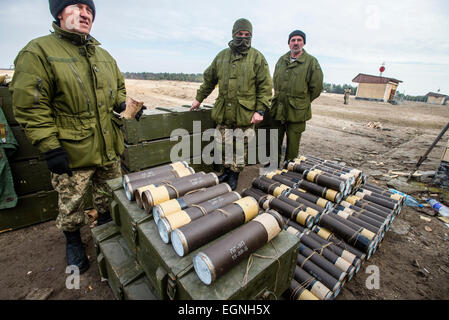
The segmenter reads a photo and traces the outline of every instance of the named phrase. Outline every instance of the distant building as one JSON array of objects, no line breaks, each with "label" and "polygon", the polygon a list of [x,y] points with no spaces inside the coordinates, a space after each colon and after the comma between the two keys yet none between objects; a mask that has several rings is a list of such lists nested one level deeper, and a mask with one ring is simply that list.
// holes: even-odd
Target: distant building
[{"label": "distant building", "polygon": [[427,99],[427,103],[432,104],[442,105],[446,104],[448,97],[447,95],[437,93],[429,92],[430,93],[426,94]]},{"label": "distant building", "polygon": [[357,90],[356,99],[361,99],[373,101],[380,101],[382,102],[393,101],[399,84],[403,82],[403,81],[392,78],[362,74],[361,73],[355,77],[351,82],[360,83]]}]

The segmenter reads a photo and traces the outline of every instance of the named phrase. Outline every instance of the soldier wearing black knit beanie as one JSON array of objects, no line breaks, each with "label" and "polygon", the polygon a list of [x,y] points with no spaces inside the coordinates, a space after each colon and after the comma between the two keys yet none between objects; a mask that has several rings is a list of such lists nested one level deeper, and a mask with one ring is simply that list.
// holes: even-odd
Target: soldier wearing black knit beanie
[{"label": "soldier wearing black knit beanie", "polygon": [[56,21],[59,21],[58,15],[63,11],[63,9],[70,5],[83,4],[89,6],[92,11],[93,16],[93,20],[95,20],[95,15],[96,11],[95,6],[93,0],[49,0],[50,11],[52,15]]},{"label": "soldier wearing black knit beanie", "polygon": [[311,103],[320,96],[323,86],[323,73],[317,59],[308,53],[303,48],[306,43],[306,34],[300,30],[293,30],[288,37],[288,43],[290,50],[280,57],[276,65],[273,78],[274,94],[270,110],[270,114],[273,119],[272,123],[273,127],[278,129],[278,158],[280,163],[282,158],[282,146],[285,134],[287,138],[287,143],[285,155],[285,164],[298,157],[300,143],[302,134],[306,128],[306,122],[312,118],[312,112]]},{"label": "soldier wearing black knit beanie", "polygon": [[[126,110],[126,89],[124,79],[115,60],[90,33],[95,15],[95,6],[93,0],[49,0],[50,11],[55,20],[52,25],[54,30],[50,34],[33,39],[19,52],[14,62],[15,72],[9,88],[12,93],[14,113],[16,121],[27,129],[25,133],[32,144],[39,149],[47,163],[49,178],[58,197],[58,215],[56,219],[56,227],[63,232],[66,239],[66,255],[67,265],[74,268],[81,274],[89,268],[90,264],[81,236],[81,228],[89,222],[84,213],[86,203],[90,200],[98,215],[97,226],[111,222],[112,218],[110,212],[111,190],[105,181],[121,177],[120,155],[124,152],[124,139],[120,127],[123,121],[114,115]],[[139,119],[143,112],[144,105],[135,117]]]}]

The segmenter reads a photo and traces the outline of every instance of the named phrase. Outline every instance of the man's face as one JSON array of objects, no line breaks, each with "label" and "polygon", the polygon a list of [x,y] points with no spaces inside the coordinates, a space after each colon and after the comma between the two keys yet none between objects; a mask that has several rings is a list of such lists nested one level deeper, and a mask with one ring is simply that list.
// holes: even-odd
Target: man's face
[{"label": "man's face", "polygon": [[89,34],[91,30],[93,21],[93,13],[90,7],[84,4],[77,4],[68,6],[60,13],[58,17],[60,21],[61,28],[68,31],[73,32],[84,34]]},{"label": "man's face", "polygon": [[239,37],[251,37],[251,33],[248,31],[240,31],[236,33],[236,36]]},{"label": "man's face", "polygon": [[300,36],[294,36],[290,39],[289,46],[292,54],[295,55],[301,52],[303,48],[304,44],[304,41],[302,37]]}]

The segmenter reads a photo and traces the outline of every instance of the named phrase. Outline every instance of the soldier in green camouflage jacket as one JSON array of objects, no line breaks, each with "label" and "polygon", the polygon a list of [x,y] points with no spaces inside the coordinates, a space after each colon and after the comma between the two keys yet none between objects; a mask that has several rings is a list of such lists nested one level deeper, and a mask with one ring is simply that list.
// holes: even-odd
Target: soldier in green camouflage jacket
[{"label": "soldier in green camouflage jacket", "polygon": [[[219,92],[212,111],[212,118],[217,124],[217,132],[219,140],[223,142],[222,147],[218,146],[218,151],[226,149],[225,144],[233,143],[233,150],[245,149],[243,162],[239,163],[237,156],[238,152],[234,152],[232,161],[226,161],[224,151],[222,154],[225,171],[220,177],[220,182],[228,182],[234,191],[237,186],[239,173],[243,170],[248,158],[247,144],[254,138],[254,126],[263,120],[264,113],[269,109],[272,92],[272,83],[267,62],[263,55],[257,50],[251,46],[252,32],[252,25],[247,19],[238,19],[234,24],[232,32],[233,39],[229,44],[229,48],[222,50],[216,57],[204,73],[204,81],[197,93],[196,98],[192,104],[191,111],[199,108],[201,102],[208,97],[218,84]],[[244,142],[245,146],[238,146],[238,139],[233,138],[233,129],[243,129],[243,135],[249,139]]]},{"label": "soldier in green camouflage jacket", "polygon": [[274,127],[279,128],[279,133],[278,154],[280,163],[282,155],[281,150],[285,132],[287,136],[287,147],[285,156],[285,160],[293,160],[298,154],[301,135],[305,130],[307,121],[312,118],[311,102],[320,96],[323,86],[323,74],[320,66],[316,58],[308,54],[303,48],[306,42],[306,36],[301,30],[295,30],[289,36],[288,43],[291,50],[279,58],[276,65],[273,79],[275,92],[272,101],[270,114],[275,120]]},{"label": "soldier in green camouflage jacket", "polygon": [[49,0],[50,10],[55,20],[53,24],[54,32],[49,35],[32,40],[19,53],[15,61],[15,72],[10,88],[12,92],[15,117],[24,129],[28,138],[44,155],[52,175],[52,183],[59,196],[59,214],[56,221],[57,227],[64,232],[67,242],[67,265],[77,265],[82,273],[90,266],[82,244],[79,230],[86,222],[84,210],[88,188],[92,182],[93,203],[99,214],[98,225],[110,221],[108,190],[106,180],[121,176],[120,157],[124,150],[124,140],[120,128],[121,120],[115,117],[113,111],[120,113],[125,109],[126,90],[123,77],[115,61],[107,51],[99,47],[100,43],[90,36],[90,32],[95,16],[95,6],[92,0]]}]

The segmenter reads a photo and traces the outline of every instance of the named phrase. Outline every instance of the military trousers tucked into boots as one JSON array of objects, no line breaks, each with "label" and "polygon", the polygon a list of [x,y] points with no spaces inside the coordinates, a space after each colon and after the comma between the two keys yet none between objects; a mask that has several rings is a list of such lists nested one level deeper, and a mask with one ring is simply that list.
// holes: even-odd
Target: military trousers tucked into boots
[{"label": "military trousers tucked into boots", "polygon": [[306,122],[293,123],[291,122],[282,123],[281,121],[274,121],[273,128],[278,129],[278,159],[280,164],[282,157],[282,147],[285,133],[287,137],[286,151],[285,156],[285,160],[291,160],[296,159],[298,155],[301,138],[302,133],[306,130]]},{"label": "military trousers tucked into boots", "polygon": [[248,163],[249,152],[252,152],[251,156],[252,164],[256,164],[257,154],[256,155],[257,149],[255,143],[255,125],[234,128],[234,127],[219,124],[216,128],[214,136],[215,142],[215,150],[221,159],[221,163],[224,167],[229,169],[234,172],[242,172]]},{"label": "military trousers tucked into boots", "polygon": [[[78,169],[72,170],[73,176],[71,177],[66,174],[51,174],[53,189],[58,192],[58,203],[59,213],[56,219],[56,224],[57,228],[63,231],[73,232],[80,229],[83,225],[88,224],[88,219],[84,213],[85,207],[88,197],[92,196],[93,205],[100,215],[110,210],[110,204],[112,200],[112,192],[105,181],[123,176],[119,160],[109,166]],[[90,184],[92,187],[92,194],[88,194]]]}]

